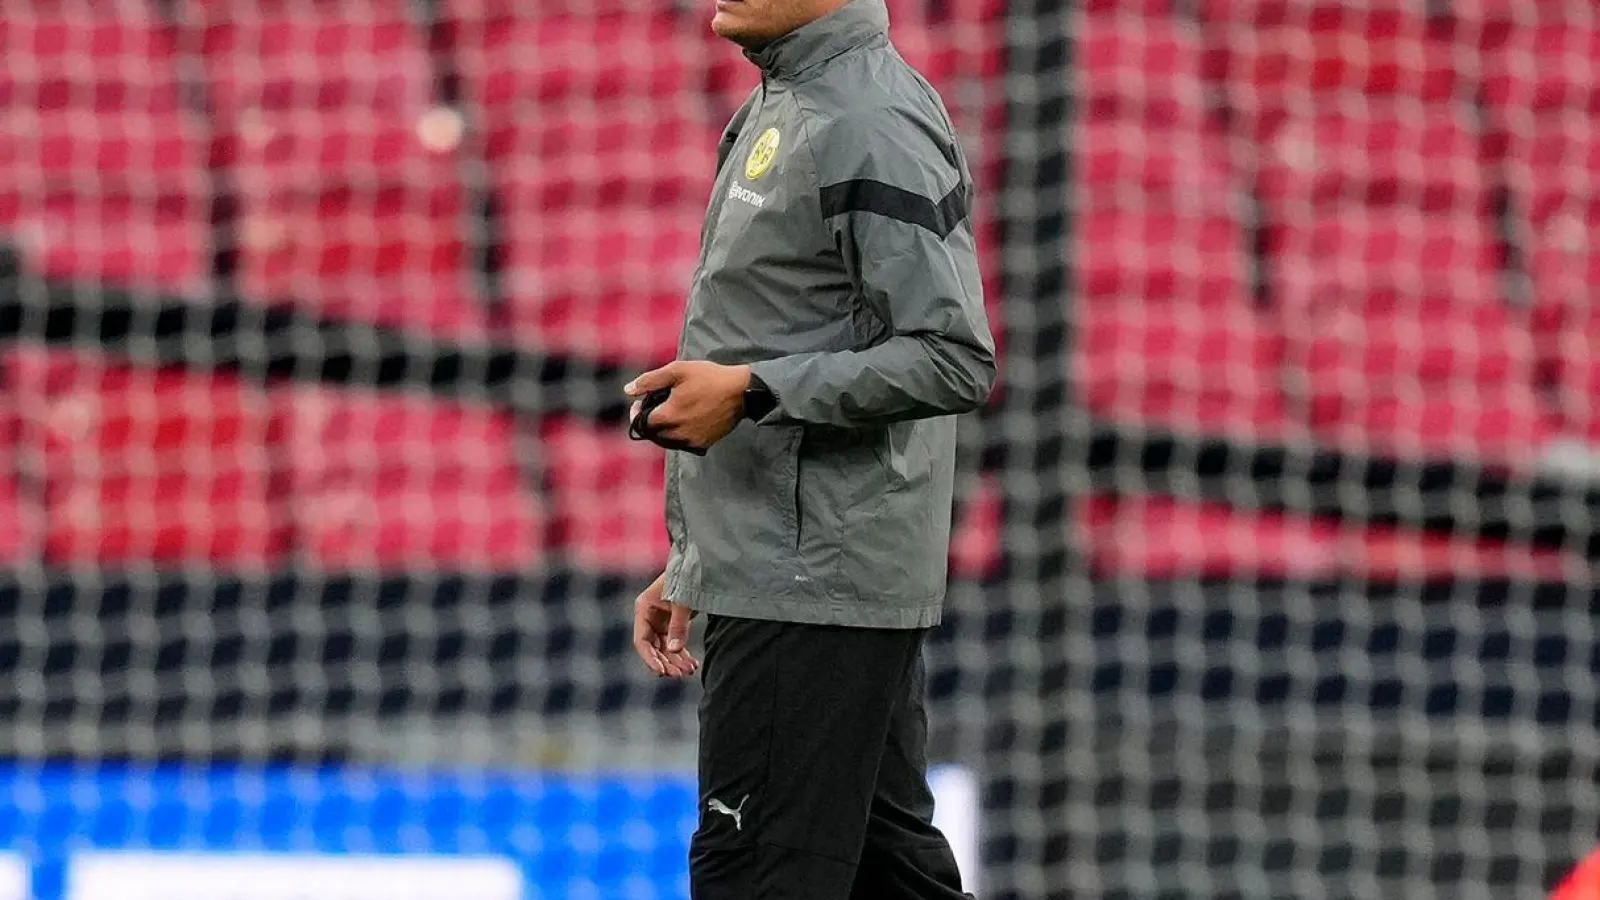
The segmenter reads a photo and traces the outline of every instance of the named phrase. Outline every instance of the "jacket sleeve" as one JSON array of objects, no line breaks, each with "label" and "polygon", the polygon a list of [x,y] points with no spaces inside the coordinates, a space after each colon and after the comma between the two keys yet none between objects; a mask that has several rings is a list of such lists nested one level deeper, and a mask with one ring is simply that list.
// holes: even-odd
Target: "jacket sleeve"
[{"label": "jacket sleeve", "polygon": [[778,404],[759,424],[812,424],[859,427],[966,412],[983,405],[995,384],[997,370],[994,343],[986,318],[969,209],[972,191],[965,165],[947,130],[930,127],[894,110],[834,122],[812,137],[823,219],[876,338],[861,349],[797,354],[754,363],[750,369],[775,395]]}]

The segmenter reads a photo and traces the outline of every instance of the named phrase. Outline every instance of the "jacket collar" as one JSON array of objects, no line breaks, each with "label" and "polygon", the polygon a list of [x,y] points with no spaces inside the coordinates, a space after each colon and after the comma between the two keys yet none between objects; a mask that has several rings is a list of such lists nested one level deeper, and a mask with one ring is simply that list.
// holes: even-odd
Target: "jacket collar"
[{"label": "jacket collar", "polygon": [[768,75],[780,79],[791,79],[864,43],[876,36],[886,34],[889,22],[885,0],[852,0],[827,16],[809,23],[757,50],[746,50],[745,55]]}]

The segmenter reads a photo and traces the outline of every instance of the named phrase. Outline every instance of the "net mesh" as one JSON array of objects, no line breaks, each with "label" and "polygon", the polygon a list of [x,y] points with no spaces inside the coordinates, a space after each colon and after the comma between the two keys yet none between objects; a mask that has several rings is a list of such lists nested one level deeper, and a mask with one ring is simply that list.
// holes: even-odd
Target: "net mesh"
[{"label": "net mesh", "polygon": [[1070,847],[1055,875],[1086,897],[1541,897],[1562,868],[1592,845],[1600,809],[1592,800],[1595,634],[1591,611],[1592,499],[1587,492],[1592,392],[1574,386],[1594,355],[1573,304],[1589,266],[1596,80],[1593,10],[1573,4],[1314,3],[1291,0],[1089,3],[1061,13],[1074,42],[1071,126],[1072,384],[1083,407],[1068,420],[1073,496],[1061,694],[1066,714],[1059,830],[1040,828],[1033,852]]},{"label": "net mesh", "polygon": [[[0,529],[4,746],[0,895],[50,900],[143,897],[319,898],[685,897],[686,840],[697,816],[692,780],[695,687],[650,679],[629,649],[631,597],[666,561],[660,450],[625,440],[621,384],[673,355],[721,128],[758,79],[753,66],[707,31],[708,10],[660,2],[58,0],[17,5],[0,18],[0,461]],[[998,5],[896,3],[905,52],[946,87],[988,188],[997,188],[1004,118]],[[966,572],[993,566],[998,526],[994,493],[959,541]],[[996,239],[992,198],[981,217],[988,256]],[[394,869],[396,855],[428,857]]]},{"label": "net mesh", "polygon": [[[628,601],[666,558],[659,451],[625,440],[620,385],[674,352],[720,128],[757,79],[735,49],[709,35],[701,5],[624,1],[35,0],[0,16],[0,601],[0,753],[0,897],[197,896],[363,898],[450,884],[483,896],[680,897],[693,817],[694,686],[651,680],[628,648]],[[1005,355],[1004,387],[965,433],[947,618],[929,647],[933,755],[981,779],[973,810],[942,791],[951,830],[982,840],[965,866],[984,897],[1537,898],[1600,836],[1594,599],[1595,354],[1590,346],[1600,23],[1585,3],[1315,3],[1298,0],[890,0],[895,44],[943,92],[973,163],[988,307]],[[410,876],[367,867],[399,854],[426,856]]]}]

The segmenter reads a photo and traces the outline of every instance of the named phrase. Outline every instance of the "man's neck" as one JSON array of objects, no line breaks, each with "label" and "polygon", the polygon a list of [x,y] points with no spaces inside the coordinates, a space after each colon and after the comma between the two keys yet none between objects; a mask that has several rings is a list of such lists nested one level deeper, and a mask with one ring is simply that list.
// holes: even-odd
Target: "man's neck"
[{"label": "man's neck", "polygon": [[766,47],[811,24],[827,17],[847,5],[851,0],[819,0],[812,8],[808,17],[796,24],[783,34],[769,40],[746,44],[740,44],[743,49],[753,52],[758,52]]},{"label": "man's neck", "polygon": [[757,49],[746,49],[745,54],[767,74],[782,79],[802,77],[804,72],[877,35],[884,34],[888,25],[888,15],[884,0],[828,0],[822,7],[826,12]]}]

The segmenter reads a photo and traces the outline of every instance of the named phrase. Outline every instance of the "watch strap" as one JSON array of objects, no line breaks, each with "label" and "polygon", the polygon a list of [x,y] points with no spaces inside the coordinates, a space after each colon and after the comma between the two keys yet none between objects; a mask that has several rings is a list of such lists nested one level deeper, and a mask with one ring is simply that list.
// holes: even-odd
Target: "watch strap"
[{"label": "watch strap", "polygon": [[752,375],[748,386],[744,393],[744,418],[757,423],[768,415],[777,407],[777,399],[770,389],[759,377]]}]

